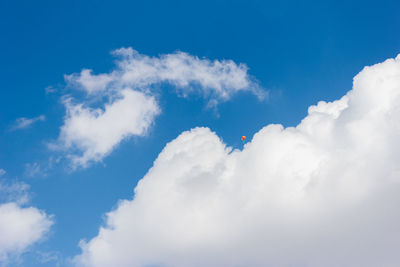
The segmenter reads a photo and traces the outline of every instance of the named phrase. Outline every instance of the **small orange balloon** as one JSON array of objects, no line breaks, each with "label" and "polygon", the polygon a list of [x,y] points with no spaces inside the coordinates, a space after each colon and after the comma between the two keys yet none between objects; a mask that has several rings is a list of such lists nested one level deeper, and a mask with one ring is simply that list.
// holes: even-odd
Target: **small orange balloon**
[{"label": "small orange balloon", "polygon": [[241,140],[244,141],[246,138],[246,136],[241,136]]}]

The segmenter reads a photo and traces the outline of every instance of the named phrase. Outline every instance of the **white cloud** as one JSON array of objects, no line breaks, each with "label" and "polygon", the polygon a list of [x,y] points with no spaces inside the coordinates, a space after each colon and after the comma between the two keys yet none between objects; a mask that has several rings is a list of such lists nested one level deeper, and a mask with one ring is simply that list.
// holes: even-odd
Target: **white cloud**
[{"label": "white cloud", "polygon": [[4,175],[6,172],[5,170],[0,168],[0,177]]},{"label": "white cloud", "polygon": [[124,139],[134,135],[139,136],[144,135],[153,122],[154,118],[160,111],[154,97],[129,89],[125,89],[120,92],[120,96],[111,103],[105,105],[104,110],[87,107],[81,104],[75,104],[70,100],[66,101],[67,114],[60,133],[59,142],[64,149],[72,149],[73,153],[69,155],[72,161],[73,167],[83,166],[84,168],[91,161],[99,161],[108,154]]},{"label": "white cloud", "polygon": [[112,75],[106,74],[92,75],[92,70],[87,69],[83,69],[80,74],[77,74],[65,75],[65,80],[71,84],[69,85],[83,89],[89,94],[93,94],[105,90],[107,86],[113,79]]},{"label": "white cloud", "polygon": [[45,117],[44,115],[40,115],[40,116],[32,118],[27,118],[23,117],[16,119],[15,123],[14,124],[11,128],[11,130],[14,130],[25,129],[29,127],[35,123],[39,121],[45,121]]},{"label": "white cloud", "polygon": [[47,215],[44,211],[40,210],[35,207],[26,207],[23,205],[28,203],[29,197],[28,192],[29,186],[23,183],[5,184],[0,182],[0,264],[4,265],[10,262],[10,260],[17,258],[32,245],[43,239],[53,223],[52,216]]},{"label": "white cloud", "polygon": [[183,52],[177,52],[170,54],[165,54],[158,57],[151,57],[139,53],[131,48],[123,48],[113,51],[113,54],[119,57],[117,61],[117,68],[109,73],[93,75],[91,70],[87,69],[83,69],[80,74],[65,75],[66,81],[72,86],[83,90],[90,94],[94,94],[106,91],[120,90],[120,88],[129,87],[142,91],[148,91],[150,86],[164,82],[169,83],[177,88],[177,91],[184,96],[186,96],[193,91],[198,92],[210,99],[211,103],[216,103],[227,100],[238,91],[249,91],[261,98],[266,97],[266,92],[261,90],[258,86],[247,73],[248,69],[246,65],[242,64],[237,64],[230,60],[217,60],[201,59]]},{"label": "white cloud", "polygon": [[14,202],[9,202],[11,203],[0,204],[0,262],[7,262],[10,256],[20,255],[22,253],[30,246],[40,240],[48,231],[53,222],[44,212],[34,207],[22,207]]},{"label": "white cloud", "polygon": [[186,266],[397,266],[400,260],[398,250],[400,242],[400,140],[400,54],[397,58],[366,68],[355,77],[353,89],[340,99],[329,103],[321,101],[315,106],[310,106],[308,116],[296,127],[284,128],[280,125],[269,125],[260,130],[242,150],[231,151],[215,134],[206,128],[198,128],[183,133],[164,148],[149,171],[136,187],[134,200],[122,200],[116,209],[107,214],[105,226],[101,227],[97,236],[87,242],[81,241],[82,253],[74,258],[77,266]]},{"label": "white cloud", "polygon": [[[193,92],[197,92],[207,98],[209,106],[214,106],[222,101],[226,101],[238,91],[248,91],[254,93],[261,99],[266,96],[266,92],[261,90],[256,83],[252,81],[247,72],[247,67],[243,64],[236,65],[232,60],[211,61],[180,52],[152,57],[140,54],[131,48],[122,48],[112,52],[119,58],[116,62],[117,66],[112,72],[94,75],[90,69],[84,69],[79,73],[64,76],[69,88],[82,89],[87,95],[78,103],[68,96],[64,101],[67,111],[58,141],[56,147],[69,151],[68,156],[71,160],[73,168],[88,166],[90,162],[100,161],[107,155],[123,140],[131,136],[140,136],[144,135],[160,111],[155,96],[154,85],[165,83],[174,86],[180,95],[186,96]],[[110,102],[103,108],[93,108],[89,106],[97,103],[105,98]]]}]

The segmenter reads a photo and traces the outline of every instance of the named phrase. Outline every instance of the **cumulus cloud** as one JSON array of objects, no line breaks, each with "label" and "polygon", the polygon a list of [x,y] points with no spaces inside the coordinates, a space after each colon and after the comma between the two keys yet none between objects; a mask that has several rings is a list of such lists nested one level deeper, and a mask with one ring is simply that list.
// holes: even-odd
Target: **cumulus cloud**
[{"label": "cumulus cloud", "polygon": [[40,116],[32,118],[27,118],[23,117],[16,119],[15,123],[14,124],[11,128],[11,130],[14,130],[25,129],[29,127],[35,123],[41,121],[45,121],[45,117],[44,115],[40,115]]},{"label": "cumulus cloud", "polygon": [[32,245],[43,239],[53,223],[52,216],[48,215],[43,211],[31,206],[29,207],[25,206],[29,200],[29,195],[27,191],[30,187],[23,183],[19,183],[7,184],[1,181],[0,186],[0,264],[6,264],[14,258],[19,256],[24,252]]},{"label": "cumulus cloud", "polygon": [[[143,136],[151,125],[155,118],[161,111],[155,98],[156,92],[154,86],[164,83],[174,86],[179,94],[185,97],[192,93],[198,93],[207,98],[209,106],[214,106],[223,101],[228,101],[237,91],[248,91],[254,93],[261,99],[266,96],[266,92],[260,89],[248,74],[246,64],[237,64],[230,60],[215,60],[203,59],[181,52],[151,57],[140,54],[131,48],[121,48],[111,53],[118,57],[115,69],[108,73],[94,74],[92,70],[84,69],[79,73],[64,75],[69,88],[73,88],[84,91],[86,96],[78,102],[70,96],[64,98],[67,113],[61,131],[56,147],[69,151],[68,156],[71,160],[73,168],[80,167],[87,167],[90,162],[100,161],[107,155],[123,140],[132,136]],[[103,108],[99,108],[99,101],[101,107],[103,99],[109,99]]]},{"label": "cumulus cloud", "polygon": [[205,128],[196,128],[183,133],[164,148],[155,161],[153,166],[137,185],[133,199],[120,201],[117,208],[107,214],[105,223],[93,239],[81,242],[82,253],[74,258],[77,266],[190,266],[397,266],[400,261],[398,250],[400,242],[400,163],[400,56],[376,65],[364,68],[354,79],[353,89],[340,99],[332,102],[322,101],[308,109],[308,115],[295,127],[285,128],[279,124],[268,125],[255,134],[242,150],[233,150],[225,145],[216,134]]}]

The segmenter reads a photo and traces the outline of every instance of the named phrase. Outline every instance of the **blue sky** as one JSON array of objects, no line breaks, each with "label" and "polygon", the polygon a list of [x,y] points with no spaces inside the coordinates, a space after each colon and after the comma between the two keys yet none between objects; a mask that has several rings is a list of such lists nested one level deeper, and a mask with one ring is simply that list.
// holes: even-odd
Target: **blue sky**
[{"label": "blue sky", "polygon": [[[321,100],[332,101],[340,98],[352,88],[353,77],[366,66],[375,64],[396,56],[400,48],[398,1],[270,1],[24,1],[1,1],[0,6],[0,25],[2,33],[0,75],[1,84],[0,109],[0,168],[7,172],[0,178],[9,184],[18,181],[30,185],[30,204],[53,216],[55,222],[45,240],[35,244],[22,257],[22,266],[38,266],[37,251],[55,253],[59,258],[62,266],[67,265],[66,260],[80,253],[79,240],[93,238],[104,221],[104,214],[116,208],[120,199],[132,199],[135,185],[147,172],[165,145],[181,133],[197,126],[210,127],[229,147],[242,148],[240,136],[245,135],[250,138],[263,127],[272,123],[279,123],[285,126],[296,126],[307,114],[307,108]],[[161,110],[145,136],[133,136],[122,141],[109,155],[85,168],[71,170],[63,152],[50,150],[48,144],[58,140],[65,113],[62,96],[73,93],[78,100],[80,93],[67,91],[64,75],[78,73],[83,69],[92,69],[94,74],[108,73],[115,68],[115,58],[109,53],[122,47],[131,47],[140,53],[152,57],[182,51],[191,55],[212,60],[230,60],[247,65],[249,74],[269,96],[262,101],[249,91],[237,92],[227,101],[223,101],[214,108],[207,108],[208,99],[196,93],[186,98],[177,96],[174,85],[161,85],[155,96]],[[13,129],[18,118],[33,118],[44,115],[46,120],[38,120],[25,129]],[[39,166],[40,170],[31,174],[32,166]],[[61,158],[60,162],[49,165],[49,161]],[[42,266],[54,266],[54,260],[46,264]],[[45,92],[50,87],[54,92]]]}]

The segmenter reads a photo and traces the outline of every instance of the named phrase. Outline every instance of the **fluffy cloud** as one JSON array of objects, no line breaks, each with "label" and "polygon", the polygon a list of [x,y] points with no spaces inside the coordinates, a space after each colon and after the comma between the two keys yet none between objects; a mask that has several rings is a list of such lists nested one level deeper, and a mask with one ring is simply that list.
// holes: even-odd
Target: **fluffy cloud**
[{"label": "fluffy cloud", "polygon": [[40,116],[32,118],[26,118],[24,117],[16,119],[15,123],[14,124],[11,128],[11,130],[14,130],[25,129],[29,127],[33,124],[39,121],[43,121],[45,120],[45,116],[44,115],[40,115]]},{"label": "fluffy cloud", "polygon": [[[209,100],[209,106],[215,106],[221,101],[226,101],[234,94],[239,91],[248,91],[254,93],[261,99],[266,95],[248,75],[246,66],[242,64],[237,65],[232,60],[213,61],[198,58],[182,52],[152,57],[140,54],[131,48],[122,48],[112,52],[118,57],[116,69],[108,73],[94,75],[91,70],[85,69],[78,73],[64,76],[68,87],[83,90],[86,94],[86,98],[77,103],[70,97],[66,97],[64,102],[67,110],[66,115],[56,147],[69,151],[68,157],[71,158],[72,167],[87,167],[90,162],[100,161],[108,154],[123,140],[131,136],[143,136],[161,110],[155,98],[154,85],[165,83],[174,86],[180,95],[185,96],[195,92],[201,94]],[[98,108],[98,102],[104,99],[108,99],[108,103],[102,108]],[[97,109],[90,106],[97,103]]]},{"label": "fluffy cloud", "polygon": [[144,135],[151,124],[154,118],[160,111],[154,97],[148,96],[140,92],[134,91],[130,89],[125,89],[120,92],[120,96],[110,104],[106,104],[104,109],[95,109],[78,104],[74,104],[69,100],[66,101],[67,114],[61,130],[59,141],[65,149],[77,150],[82,153],[73,153],[69,155],[72,161],[73,167],[83,166],[84,168],[91,161],[98,161],[111,152],[114,147],[119,144],[121,140],[133,135],[140,136]]},{"label": "fluffy cloud", "polygon": [[400,163],[400,56],[371,67],[367,67],[354,78],[353,89],[340,99],[333,102],[321,102],[309,108],[309,113],[297,127],[284,128],[280,125],[269,125],[260,130],[241,150],[233,150],[222,143],[215,133],[206,128],[197,128],[183,133],[164,148],[149,171],[136,187],[134,199],[120,201],[117,208],[107,214],[105,225],[101,227],[97,236],[86,242],[81,242],[82,253],[74,258],[77,266],[324,266],[397,266],[400,261],[398,250],[400,243]]},{"label": "fluffy cloud", "polygon": [[0,183],[0,264],[6,264],[9,262],[10,258],[17,257],[28,249],[29,247],[43,238],[49,230],[53,222],[51,217],[44,212],[34,207],[25,207],[24,204],[28,203],[29,197],[27,191],[29,187],[23,183],[18,183],[10,184]]}]

